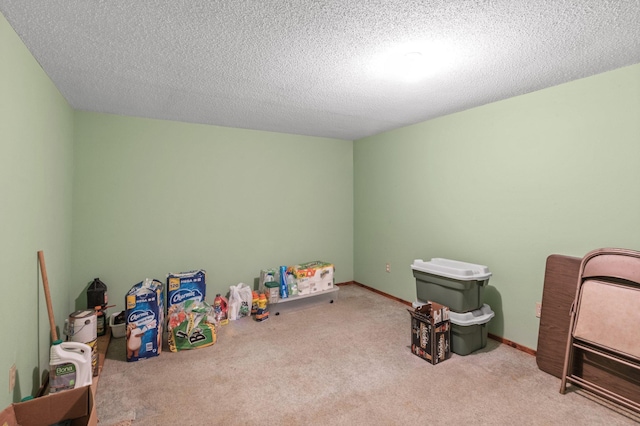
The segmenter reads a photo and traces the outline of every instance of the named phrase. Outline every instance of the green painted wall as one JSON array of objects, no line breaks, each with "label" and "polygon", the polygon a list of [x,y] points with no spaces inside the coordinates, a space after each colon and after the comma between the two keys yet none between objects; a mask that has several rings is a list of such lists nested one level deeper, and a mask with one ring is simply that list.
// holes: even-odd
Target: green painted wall
[{"label": "green painted wall", "polygon": [[166,274],[202,268],[207,271],[207,300],[212,302],[217,292],[227,294],[229,286],[243,282],[252,286],[261,269],[313,260],[325,260],[336,264],[336,282],[351,281],[353,276],[353,167],[352,142],[346,141],[82,112],[77,112],[75,123],[75,159],[72,293],[78,296],[78,307],[84,307],[86,285],[97,276],[108,285],[110,302],[118,305],[112,311],[124,309],[124,295],[132,285],[148,277],[166,282]]},{"label": "green painted wall", "polygon": [[[488,265],[494,274],[484,295],[498,316],[490,324],[490,332],[535,349],[538,326],[534,305],[541,300],[545,259],[553,253],[581,256],[591,249],[608,246],[640,249],[640,233],[636,224],[640,211],[640,120],[640,64],[353,142],[73,111],[0,14],[0,214],[5,225],[0,230],[0,265],[8,277],[1,282],[0,317],[5,325],[0,330],[0,408],[34,392],[48,363],[49,327],[36,256],[38,249],[45,252],[57,327],[72,310],[84,307],[86,286],[96,275],[109,285],[110,300],[121,308],[125,291],[147,276],[164,280],[167,273],[203,268],[209,272],[209,300],[240,281],[253,285],[260,269],[315,259],[330,260],[336,264],[336,281],[357,281],[411,302],[415,297],[415,282],[409,266],[414,258],[445,257]],[[14,392],[8,392],[8,369],[16,363],[19,381]]]},{"label": "green painted wall", "polygon": [[[2,15],[0,14],[0,195],[0,216],[2,223],[0,230],[0,268],[3,272],[3,278],[0,282],[0,316],[2,323],[0,330],[0,409],[37,391],[42,369],[48,369],[50,329],[37,261],[37,251],[44,251],[56,323],[60,328],[71,307],[69,298],[72,201],[73,153],[73,111],[49,79]],[[9,392],[9,369],[15,363],[17,370],[17,384],[13,392]]]},{"label": "green painted wall", "polygon": [[[494,274],[484,295],[497,315],[490,323],[490,332],[531,348],[536,348],[539,320],[535,316],[535,303],[542,300],[544,269],[547,256],[556,253],[581,257],[592,249],[613,246],[640,250],[640,166],[640,65],[635,65],[363,139],[354,142],[354,280],[407,300],[415,300],[415,280],[409,266],[415,258],[442,257],[487,265]],[[391,273],[385,273],[385,262],[391,263]]]}]

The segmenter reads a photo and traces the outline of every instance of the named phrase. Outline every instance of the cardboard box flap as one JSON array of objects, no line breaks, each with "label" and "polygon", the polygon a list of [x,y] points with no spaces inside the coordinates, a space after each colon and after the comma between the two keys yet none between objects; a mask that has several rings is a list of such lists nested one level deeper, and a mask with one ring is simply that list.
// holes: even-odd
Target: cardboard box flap
[{"label": "cardboard box flap", "polygon": [[18,426],[13,405],[11,405],[5,409],[1,412],[0,413],[0,426]]},{"label": "cardboard box flap", "polygon": [[428,301],[423,304],[421,304],[415,307],[415,310],[408,309],[412,316],[418,318],[418,317],[425,321],[430,322],[433,324],[438,324],[442,322],[446,321],[450,319],[450,312],[448,307],[438,303],[432,301]]}]

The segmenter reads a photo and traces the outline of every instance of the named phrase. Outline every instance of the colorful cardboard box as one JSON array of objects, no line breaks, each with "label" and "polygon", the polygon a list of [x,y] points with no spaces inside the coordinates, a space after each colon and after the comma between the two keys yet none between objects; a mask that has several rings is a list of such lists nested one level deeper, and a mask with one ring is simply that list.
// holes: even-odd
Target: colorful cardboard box
[{"label": "colorful cardboard box", "polygon": [[162,335],[164,320],[164,284],[157,280],[146,279],[132,287],[125,297],[126,313],[126,343],[127,349],[126,358],[128,362],[158,356],[162,349]]},{"label": "colorful cardboard box", "polygon": [[451,354],[449,308],[434,302],[427,302],[425,305],[418,307],[414,310],[408,310],[411,315],[411,352],[435,365],[450,358]]},{"label": "colorful cardboard box", "polygon": [[297,280],[299,294],[301,295],[314,293],[332,288],[334,285],[334,274],[335,268],[333,264],[321,261],[312,261],[297,265],[292,268],[292,271]]}]

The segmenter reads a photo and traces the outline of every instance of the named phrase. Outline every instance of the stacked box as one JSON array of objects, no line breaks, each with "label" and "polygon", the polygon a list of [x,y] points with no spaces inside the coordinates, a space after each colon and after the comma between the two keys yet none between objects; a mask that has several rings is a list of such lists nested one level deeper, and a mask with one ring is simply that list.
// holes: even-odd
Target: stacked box
[{"label": "stacked box", "polygon": [[297,280],[298,288],[299,295],[309,294],[329,289],[334,286],[334,272],[335,268],[333,264],[321,261],[314,261],[296,265],[292,268],[292,272]]},{"label": "stacked box", "polygon": [[422,358],[435,365],[450,358],[451,354],[450,341],[450,329],[449,308],[434,302],[428,302],[425,305],[418,307],[414,310],[409,310],[411,317],[411,349],[414,354]]},{"label": "stacked box", "polygon": [[126,313],[126,341],[127,351],[126,358],[128,362],[157,356],[161,353],[162,345],[162,334],[164,319],[164,288],[163,283],[157,280],[146,279],[132,287],[125,297]]}]

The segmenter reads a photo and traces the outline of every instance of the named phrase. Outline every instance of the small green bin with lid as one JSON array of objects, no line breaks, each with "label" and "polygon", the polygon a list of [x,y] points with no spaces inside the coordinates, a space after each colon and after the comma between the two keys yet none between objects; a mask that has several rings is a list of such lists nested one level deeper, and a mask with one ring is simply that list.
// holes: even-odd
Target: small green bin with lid
[{"label": "small green bin with lid", "polygon": [[417,299],[433,301],[446,306],[453,312],[467,312],[482,308],[483,302],[483,293],[492,274],[486,266],[440,258],[434,258],[426,262],[421,259],[416,259],[411,266],[416,281]]},{"label": "small green bin with lid", "polygon": [[483,304],[481,308],[476,310],[464,313],[460,313],[450,312],[451,332],[451,348],[452,352],[464,356],[483,348],[487,345],[488,329],[488,323],[495,315],[488,304]]}]

